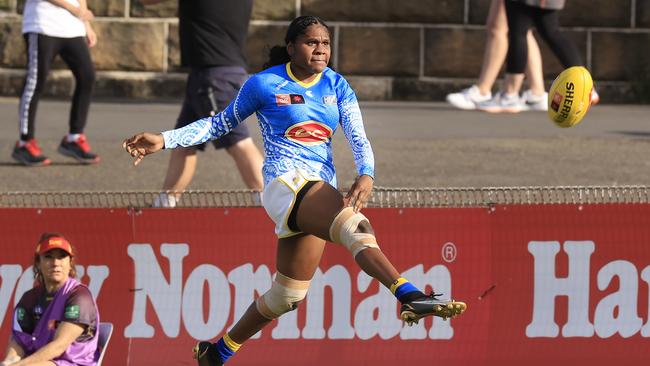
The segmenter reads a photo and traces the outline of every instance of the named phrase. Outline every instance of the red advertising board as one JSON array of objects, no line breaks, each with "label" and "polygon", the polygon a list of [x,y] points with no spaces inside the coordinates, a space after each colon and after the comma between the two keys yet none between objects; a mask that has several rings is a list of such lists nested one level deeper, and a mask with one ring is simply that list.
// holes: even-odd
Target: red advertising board
[{"label": "red advertising board", "polygon": [[[443,293],[468,303],[468,312],[450,322],[430,318],[411,328],[399,321],[397,300],[376,281],[363,274],[346,250],[332,243],[326,250],[305,302],[295,312],[287,313],[245,344],[229,364],[238,365],[387,365],[416,361],[452,362],[456,365],[508,365],[583,362],[593,365],[642,363],[650,358],[647,340],[650,335],[648,288],[650,281],[650,205],[523,205],[482,208],[439,208],[371,209],[364,211],[374,226],[381,247],[398,269],[416,286]],[[0,318],[1,322],[0,344],[6,344],[11,327],[12,308],[20,295],[31,286],[31,257],[40,234],[45,231],[63,232],[77,248],[79,271],[97,299],[102,321],[112,322],[116,327],[104,362],[105,366],[193,364],[191,349],[197,339],[217,339],[271,283],[275,258],[275,240],[272,224],[261,208],[172,209],[0,209]]]}]

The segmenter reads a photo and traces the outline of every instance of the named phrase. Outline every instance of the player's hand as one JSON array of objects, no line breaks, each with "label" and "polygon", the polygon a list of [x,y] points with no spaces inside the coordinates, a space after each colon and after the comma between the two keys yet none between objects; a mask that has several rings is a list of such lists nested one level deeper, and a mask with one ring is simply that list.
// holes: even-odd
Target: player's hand
[{"label": "player's hand", "polygon": [[164,140],[162,134],[158,133],[141,132],[123,141],[122,147],[135,159],[133,163],[134,165],[138,165],[143,158],[164,148]]},{"label": "player's hand", "polygon": [[362,175],[357,177],[351,187],[347,194],[344,198],[344,203],[348,206],[352,207],[355,212],[359,212],[366,204],[372,192],[374,182],[373,178],[367,175]]}]

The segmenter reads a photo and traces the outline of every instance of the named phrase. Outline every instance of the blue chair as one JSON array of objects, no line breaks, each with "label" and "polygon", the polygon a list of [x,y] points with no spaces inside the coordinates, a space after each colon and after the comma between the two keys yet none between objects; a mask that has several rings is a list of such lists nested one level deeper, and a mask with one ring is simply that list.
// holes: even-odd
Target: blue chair
[{"label": "blue chair", "polygon": [[112,323],[102,322],[99,323],[98,336],[97,361],[97,366],[101,366],[107,348],[114,328]]}]

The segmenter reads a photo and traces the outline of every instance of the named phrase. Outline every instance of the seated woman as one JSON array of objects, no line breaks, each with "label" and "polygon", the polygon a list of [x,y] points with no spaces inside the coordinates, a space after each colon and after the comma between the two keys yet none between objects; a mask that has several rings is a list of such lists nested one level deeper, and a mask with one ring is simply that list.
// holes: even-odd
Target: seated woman
[{"label": "seated woman", "polygon": [[12,334],[4,361],[0,365],[7,366],[45,365],[49,366],[96,365],[96,356],[98,337],[97,332],[99,316],[96,304],[88,288],[75,279],[76,274],[73,248],[67,239],[57,233],[44,233],[36,248],[33,267],[35,282],[34,287],[23,295],[15,309]]}]

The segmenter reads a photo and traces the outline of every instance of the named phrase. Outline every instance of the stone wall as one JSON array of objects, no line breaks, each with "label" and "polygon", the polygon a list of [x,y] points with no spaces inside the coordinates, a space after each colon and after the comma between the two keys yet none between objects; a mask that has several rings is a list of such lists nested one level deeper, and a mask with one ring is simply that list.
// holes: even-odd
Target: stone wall
[{"label": "stone wall", "polygon": [[[484,25],[490,0],[255,0],[248,47],[250,72],[260,71],[270,45],[281,44],[288,21],[300,14],[316,14],[326,20],[333,29],[333,46],[332,67],[347,76],[362,100],[443,100],[446,93],[471,84],[479,75],[485,39]],[[98,72],[94,98],[162,99],[182,97],[185,75],[180,67],[176,12],[177,0],[168,0],[158,5],[144,6],[137,0],[87,0],[97,17],[94,24],[100,41],[91,52]],[[605,102],[650,102],[650,0],[569,0],[566,8],[561,14],[561,23],[582,52]],[[0,96],[18,96],[24,76],[25,53],[20,27],[23,0],[0,0]],[[65,97],[71,94],[73,82],[63,63],[58,59],[49,79],[46,95]],[[549,83],[562,69],[546,45],[541,42],[545,75]]]}]

